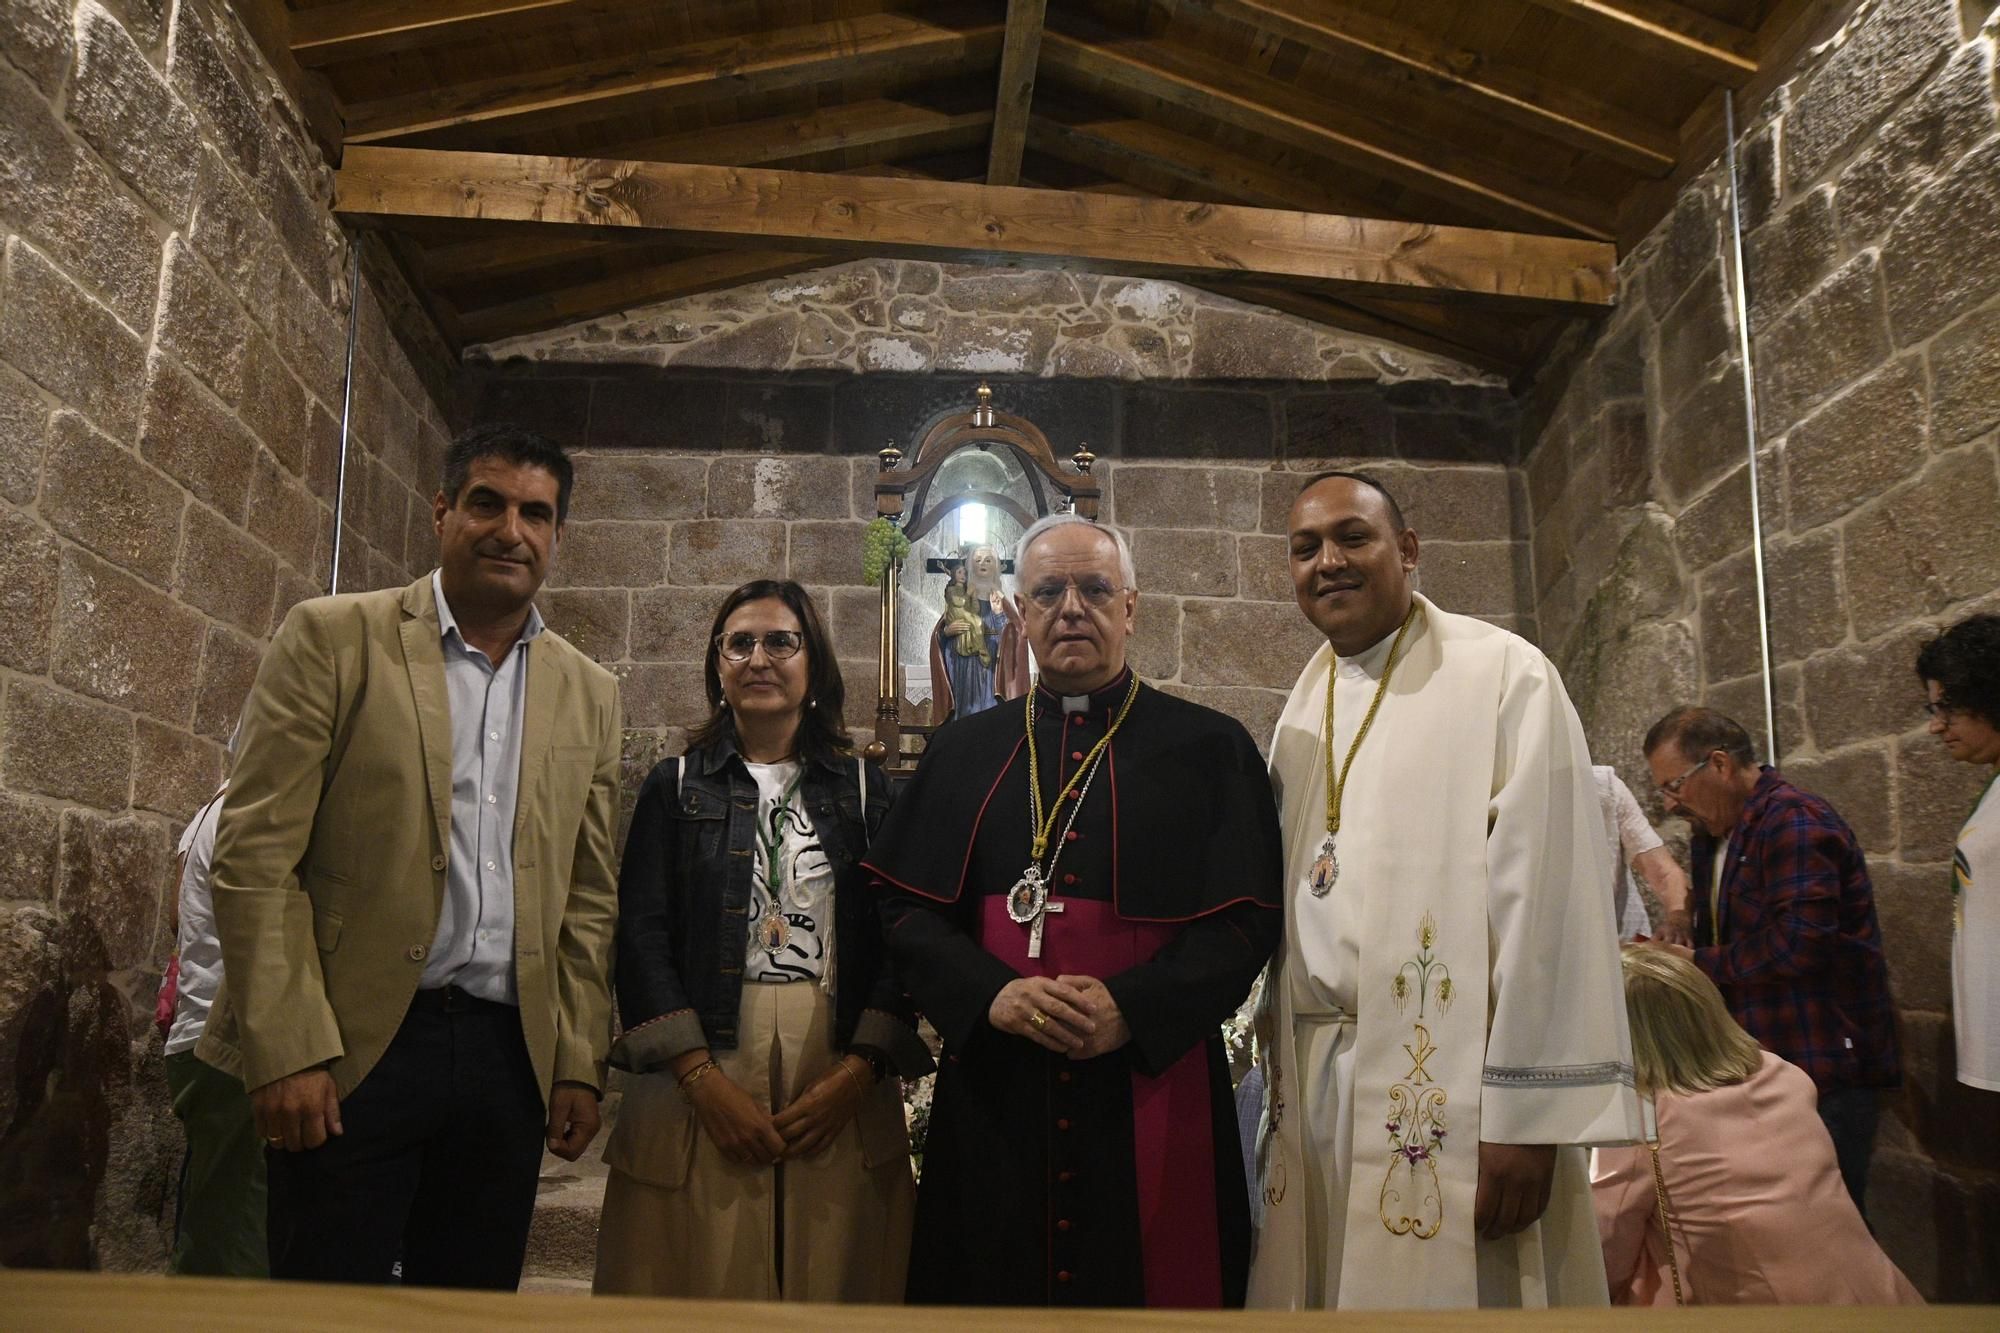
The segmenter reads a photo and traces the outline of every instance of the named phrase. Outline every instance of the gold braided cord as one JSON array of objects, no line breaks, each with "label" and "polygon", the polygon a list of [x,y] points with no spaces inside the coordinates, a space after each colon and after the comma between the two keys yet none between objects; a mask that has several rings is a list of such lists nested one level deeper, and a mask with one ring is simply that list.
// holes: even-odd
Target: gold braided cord
[{"label": "gold braided cord", "polygon": [[1055,823],[1060,816],[1063,803],[1076,788],[1078,778],[1086,776],[1128,715],[1139,690],[1139,680],[1135,672],[1123,703],[1110,727],[1077,768],[1069,783],[1058,796],[1044,819],[1039,780],[1038,753],[1034,733],[1036,688],[1031,686],[1026,695],[1026,734],[1030,771],[1031,822],[1035,830],[1032,846],[1032,859],[1038,864],[1044,855]]},{"label": "gold braided cord", "polygon": [[1350,747],[1336,779],[1334,764],[1334,702],[1338,660],[1329,669],[1326,702],[1326,731],[1325,754],[1327,797],[1326,830],[1331,835],[1339,831],[1341,800],[1351,767],[1381,705],[1398,662],[1403,641],[1421,606],[1413,598],[1411,607],[1404,618],[1392,644],[1386,666],[1363,722]]},{"label": "gold braided cord", "polygon": [[1656,1205],[1664,1239],[1676,1305],[1683,1306],[1687,1304],[1676,1254],[1673,1231],[1673,1216],[1661,1166],[1659,1149],[1657,1143],[1648,1145],[1656,1190]]}]

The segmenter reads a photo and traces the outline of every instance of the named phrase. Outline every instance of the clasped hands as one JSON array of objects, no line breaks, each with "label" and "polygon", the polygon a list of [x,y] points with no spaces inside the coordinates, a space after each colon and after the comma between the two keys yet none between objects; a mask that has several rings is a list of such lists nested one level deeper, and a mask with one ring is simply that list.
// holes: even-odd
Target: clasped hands
[{"label": "clasped hands", "polygon": [[1051,977],[1021,977],[1004,986],[989,1006],[988,1022],[997,1030],[1023,1037],[1073,1060],[1087,1060],[1119,1050],[1131,1039],[1131,1033],[1109,989],[1097,978],[1079,975]]},{"label": "clasped hands", "polygon": [[782,1159],[812,1157],[823,1151],[860,1109],[866,1091],[875,1079],[867,1061],[849,1054],[821,1074],[786,1107],[772,1114],[718,1068],[696,1081],[688,1091],[699,1124],[724,1158],[735,1163],[764,1166]]}]

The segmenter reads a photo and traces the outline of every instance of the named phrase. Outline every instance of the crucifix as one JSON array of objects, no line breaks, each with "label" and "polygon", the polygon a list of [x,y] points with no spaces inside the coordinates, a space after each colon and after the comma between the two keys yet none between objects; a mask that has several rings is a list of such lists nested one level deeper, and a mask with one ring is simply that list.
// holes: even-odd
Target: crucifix
[{"label": "crucifix", "polygon": [[1047,915],[1053,913],[1061,914],[1064,910],[1064,904],[1045,899],[1039,906],[1032,919],[1030,930],[1028,954],[1029,958],[1040,958],[1042,954],[1043,937]]},{"label": "crucifix", "polygon": [[1064,905],[1052,901],[1038,866],[1031,866],[1009,893],[1006,903],[1007,915],[1016,923],[1029,927],[1029,958],[1040,958],[1047,914],[1064,912]]}]

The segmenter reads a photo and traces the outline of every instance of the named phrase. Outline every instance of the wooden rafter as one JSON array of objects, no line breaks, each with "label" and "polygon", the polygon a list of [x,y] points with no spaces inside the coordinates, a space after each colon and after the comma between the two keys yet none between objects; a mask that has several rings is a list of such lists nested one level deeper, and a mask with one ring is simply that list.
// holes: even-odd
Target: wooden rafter
[{"label": "wooden rafter", "polygon": [[363,145],[464,126],[507,132],[605,117],[630,109],[636,99],[687,102],[743,97],[830,81],[880,77],[909,78],[920,72],[988,65],[998,50],[1002,28],[994,23],[960,28],[896,13],[886,13],[697,42],[679,48],[452,85],[361,104],[350,109],[347,143]]},{"label": "wooden rafter", "polygon": [[1009,0],[1006,28],[1002,46],[986,181],[988,185],[1005,186],[1017,184],[1024,149],[1047,0]]},{"label": "wooden rafter", "polygon": [[1264,275],[1372,292],[1590,307],[1612,302],[1613,247],[1588,241],[1297,212],[1015,188],[696,165],[352,146],[335,178],[335,210],[348,215],[478,218],[670,231],[723,244],[760,244],[844,254],[904,255],[989,262],[999,258],[1171,276]]},{"label": "wooden rafter", "polygon": [[578,0],[346,0],[342,3],[298,11],[292,18],[289,47],[301,65],[310,68],[447,41],[494,20],[574,8]]},{"label": "wooden rafter", "polygon": [[1529,0],[1542,8],[1590,25],[1631,50],[1671,62],[1679,68],[1715,84],[1734,87],[1744,85],[1759,70],[1757,35],[1670,0]]},{"label": "wooden rafter", "polygon": [[1044,37],[1043,66],[1085,83],[1096,81],[1140,99],[1159,99],[1229,125],[1402,182],[1430,197],[1452,202],[1494,222],[1556,229],[1600,240],[1612,235],[1610,211],[1603,206],[1512,175],[1491,165],[1481,154],[1418,138],[1271,78],[1249,73],[1217,58],[1147,39],[1092,42],[1051,30]]},{"label": "wooden rafter", "polygon": [[[1263,206],[1325,210],[1337,206],[1312,173],[1287,174],[1259,167],[1203,142],[1137,120],[1058,126],[1039,116],[1031,128],[1031,144],[1049,156],[1124,179],[1078,185],[1079,189],[1162,195],[1184,181],[1221,200]],[[1341,299],[1300,288],[1223,280],[1202,282],[1209,290],[1452,358],[1480,368],[1510,374],[1520,370],[1523,355],[1518,317],[1433,301],[1398,301],[1349,295]]]},{"label": "wooden rafter", "polygon": [[1560,80],[1541,76],[1481,53],[1453,45],[1431,33],[1334,0],[1192,0],[1196,5],[1315,50],[1363,55],[1421,75],[1426,88],[1479,115],[1487,115],[1599,155],[1650,176],[1666,173],[1677,159],[1678,143],[1673,132],[1575,89]]}]

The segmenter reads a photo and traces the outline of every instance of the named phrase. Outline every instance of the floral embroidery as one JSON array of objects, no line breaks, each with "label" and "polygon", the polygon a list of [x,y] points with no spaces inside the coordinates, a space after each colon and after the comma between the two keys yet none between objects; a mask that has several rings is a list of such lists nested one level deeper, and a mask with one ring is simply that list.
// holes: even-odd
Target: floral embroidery
[{"label": "floral embroidery", "polygon": [[1447,1011],[1455,995],[1448,967],[1433,954],[1439,933],[1433,917],[1426,912],[1418,927],[1418,954],[1398,968],[1388,988],[1400,1014],[1414,995],[1419,1008],[1410,1041],[1402,1046],[1412,1063],[1404,1078],[1389,1089],[1390,1112],[1384,1126],[1388,1136],[1388,1166],[1378,1200],[1378,1216],[1391,1234],[1427,1240],[1439,1234],[1444,1220],[1442,1192],[1437,1167],[1447,1135],[1445,1090],[1437,1084],[1424,1065],[1438,1049],[1423,1021],[1431,1004],[1441,1013]]}]

